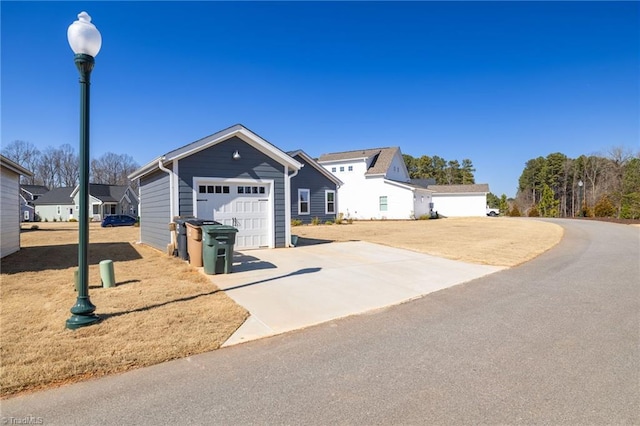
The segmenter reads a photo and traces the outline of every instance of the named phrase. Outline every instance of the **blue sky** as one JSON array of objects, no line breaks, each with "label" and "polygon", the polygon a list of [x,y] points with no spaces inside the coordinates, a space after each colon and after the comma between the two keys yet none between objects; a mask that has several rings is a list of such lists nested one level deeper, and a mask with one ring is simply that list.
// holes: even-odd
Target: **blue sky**
[{"label": "blue sky", "polygon": [[69,143],[78,150],[79,128],[79,84],[65,32],[80,11],[87,10],[104,39],[91,80],[91,157],[109,152],[131,155],[141,165],[162,154],[240,122],[284,151],[301,148],[313,157],[330,152],[398,145],[404,154],[438,156],[451,160],[472,159],[477,183],[488,183],[493,194],[515,196],[519,177],[527,160],[559,151],[571,157],[606,152],[616,145],[640,152],[640,14],[637,2],[124,2],[1,2],[1,145],[17,140],[29,141],[41,149]]}]

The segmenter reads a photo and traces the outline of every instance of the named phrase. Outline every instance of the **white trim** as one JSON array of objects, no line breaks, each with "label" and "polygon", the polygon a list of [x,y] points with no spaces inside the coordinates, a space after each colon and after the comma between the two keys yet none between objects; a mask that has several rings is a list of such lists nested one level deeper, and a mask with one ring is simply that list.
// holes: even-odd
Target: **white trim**
[{"label": "white trim", "polygon": [[[179,172],[179,160],[174,160],[172,164],[173,166],[171,187],[173,195],[172,200],[172,208],[173,212],[180,212],[179,203],[180,199],[179,194],[179,178],[178,180]],[[173,216],[172,219],[173,221]]]},{"label": "white trim", "polygon": [[294,171],[291,175],[290,173],[289,175],[287,166],[284,167],[284,174],[285,216],[285,247],[292,247],[291,240],[291,208],[292,210],[291,201],[291,180],[299,173],[299,169]]},{"label": "white trim", "polygon": [[219,183],[222,184],[260,184],[269,186],[268,205],[269,206],[267,214],[268,228],[268,248],[275,248],[275,235],[274,212],[275,188],[274,180],[270,179],[255,179],[233,178],[207,177],[195,176],[192,179],[192,191],[193,215],[198,218],[198,190],[200,185],[207,185]]},{"label": "white trim", "polygon": [[170,189],[169,187],[170,205],[170,215],[169,220],[171,223],[174,219],[176,210],[174,208],[174,200],[173,177],[173,173],[169,168],[164,167],[163,163],[163,158],[160,158],[157,164],[158,168],[169,175],[169,183]]},{"label": "white trim", "polygon": [[[337,199],[335,190],[325,190],[325,214],[329,215],[330,214],[337,214],[337,210],[336,199]],[[334,211],[329,213],[328,208],[328,196],[329,192],[333,194],[333,205]]]},{"label": "white trim", "polygon": [[238,124],[175,150],[160,158],[151,162],[132,173],[128,177],[132,180],[137,179],[155,170],[158,166],[158,160],[171,161],[176,161],[189,156],[225,141],[233,137],[237,137],[243,141],[269,157],[274,159],[286,167],[293,170],[299,170],[303,165],[256,134],[247,129],[243,126]]},{"label": "white trim", "polygon": [[[304,188],[299,188],[298,190],[297,197],[296,201],[298,210],[298,215],[310,215],[311,205],[310,206],[311,200],[311,194],[310,189]],[[307,212],[302,212],[300,206],[301,208],[301,203],[300,198],[301,192],[306,192],[307,194]]]}]

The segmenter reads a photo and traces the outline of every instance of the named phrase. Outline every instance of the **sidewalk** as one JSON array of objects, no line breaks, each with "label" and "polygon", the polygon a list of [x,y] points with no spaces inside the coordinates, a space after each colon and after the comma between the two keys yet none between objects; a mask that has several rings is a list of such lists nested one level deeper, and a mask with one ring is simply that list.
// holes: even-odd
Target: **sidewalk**
[{"label": "sidewalk", "polygon": [[425,254],[360,241],[320,244],[281,249],[265,249],[235,252],[233,273],[208,276],[216,285],[239,304],[249,311],[251,315],[223,346],[227,346],[303,328],[328,321],[394,305],[502,270],[503,267],[472,264],[440,258]]}]

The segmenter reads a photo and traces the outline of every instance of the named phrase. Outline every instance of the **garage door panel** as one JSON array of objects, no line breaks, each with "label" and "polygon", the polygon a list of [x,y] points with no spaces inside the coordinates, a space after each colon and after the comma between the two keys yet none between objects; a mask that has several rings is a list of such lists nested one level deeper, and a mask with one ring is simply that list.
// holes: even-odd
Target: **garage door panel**
[{"label": "garage door panel", "polygon": [[[268,246],[270,233],[268,208],[269,202],[269,197],[270,190],[269,186],[264,184],[249,186],[245,184],[239,187],[235,184],[229,184],[225,183],[223,187],[229,187],[228,192],[204,193],[200,192],[198,196],[199,202],[198,207],[199,217],[206,219],[213,219],[225,225],[234,226],[239,230],[236,236],[236,248],[255,248]],[[203,186],[208,189],[211,186]]]}]

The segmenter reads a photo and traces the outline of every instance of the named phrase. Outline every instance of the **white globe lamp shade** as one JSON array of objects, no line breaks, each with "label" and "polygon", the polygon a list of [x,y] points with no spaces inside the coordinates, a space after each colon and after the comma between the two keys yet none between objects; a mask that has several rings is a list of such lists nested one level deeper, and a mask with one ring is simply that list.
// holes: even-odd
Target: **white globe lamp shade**
[{"label": "white globe lamp shade", "polygon": [[85,54],[94,57],[97,55],[100,50],[102,42],[101,34],[91,22],[91,17],[84,11],[78,14],[78,20],[73,22],[69,27],[67,31],[68,41],[72,49],[75,54]]}]

